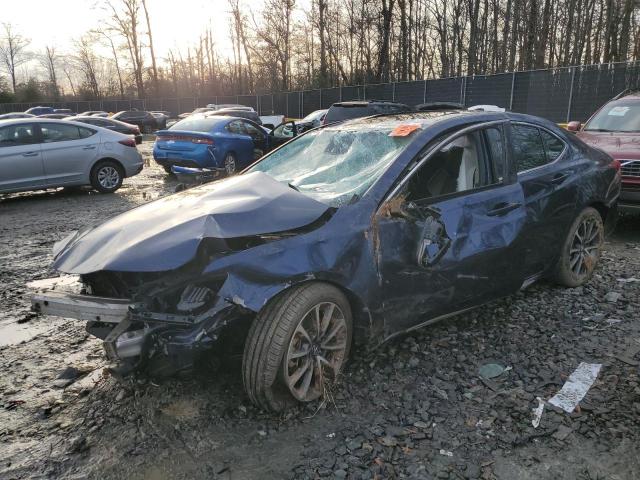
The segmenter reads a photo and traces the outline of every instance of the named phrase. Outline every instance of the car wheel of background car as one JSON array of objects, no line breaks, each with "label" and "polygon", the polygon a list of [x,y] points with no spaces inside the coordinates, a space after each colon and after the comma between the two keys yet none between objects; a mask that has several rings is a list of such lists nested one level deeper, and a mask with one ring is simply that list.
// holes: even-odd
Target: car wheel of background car
[{"label": "car wheel of background car", "polygon": [[352,335],[352,321],[350,305],[344,294],[334,287],[323,283],[309,283],[284,292],[267,304],[254,320],[245,343],[243,362],[243,378],[245,389],[253,403],[267,410],[280,411],[298,402],[307,402],[316,399],[324,393],[328,381],[336,378],[348,357]]},{"label": "car wheel of background car", "polygon": [[604,236],[603,221],[598,211],[590,207],[582,211],[571,227],[563,246],[554,277],[558,283],[569,287],[577,287],[587,282],[591,277],[599,260]]},{"label": "car wheel of background car", "polygon": [[149,125],[144,125],[142,129],[142,133],[147,134],[151,134],[153,130],[153,128]]},{"label": "car wheel of background car", "polygon": [[228,153],[225,157],[224,164],[225,169],[228,176],[233,175],[236,171],[236,161],[235,157],[232,153]]},{"label": "car wheel of background car", "polygon": [[93,167],[91,174],[91,185],[97,190],[102,193],[112,193],[119,189],[123,181],[123,175],[121,167],[113,161],[101,161]]}]

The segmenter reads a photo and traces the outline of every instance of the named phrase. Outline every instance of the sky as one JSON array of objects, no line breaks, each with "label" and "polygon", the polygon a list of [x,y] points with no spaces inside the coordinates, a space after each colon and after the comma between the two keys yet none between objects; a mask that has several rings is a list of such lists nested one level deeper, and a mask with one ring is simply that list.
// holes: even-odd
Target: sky
[{"label": "sky", "polygon": [[[37,52],[43,50],[46,45],[56,45],[60,52],[71,49],[73,40],[91,29],[99,26],[108,15],[103,7],[104,2],[95,0],[2,0],[0,22],[9,22],[24,36],[31,39],[30,49]],[[216,44],[221,54],[231,56],[231,41],[229,37],[229,9],[227,0],[146,0],[150,16],[156,56],[161,58],[166,56],[169,50],[195,43],[199,36],[210,23]],[[262,5],[262,0],[244,0],[247,6],[260,9]],[[141,9],[141,22],[145,22]],[[116,6],[120,0],[112,0]],[[142,30],[147,30],[145,25]]]}]

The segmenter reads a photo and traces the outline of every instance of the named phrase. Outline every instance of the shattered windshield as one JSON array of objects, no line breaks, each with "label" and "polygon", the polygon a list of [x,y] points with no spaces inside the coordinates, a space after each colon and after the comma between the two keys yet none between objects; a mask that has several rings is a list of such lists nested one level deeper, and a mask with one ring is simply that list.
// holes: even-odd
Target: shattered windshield
[{"label": "shattered windshield", "polygon": [[412,133],[421,126],[412,124],[413,129],[408,133],[404,130],[398,131],[398,127],[405,125],[394,122],[386,124],[377,123],[369,125],[365,124],[336,126],[313,131],[292,141],[268,156],[249,170],[265,172],[279,181],[287,183],[293,188],[324,203],[337,207],[361,196],[382,174],[412,140]]}]

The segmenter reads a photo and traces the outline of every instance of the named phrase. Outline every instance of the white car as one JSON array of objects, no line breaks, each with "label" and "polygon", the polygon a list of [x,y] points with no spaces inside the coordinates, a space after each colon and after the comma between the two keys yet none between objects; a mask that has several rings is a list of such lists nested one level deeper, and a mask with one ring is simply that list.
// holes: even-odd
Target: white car
[{"label": "white car", "polygon": [[111,193],[119,189],[124,178],[138,174],[143,169],[143,160],[136,147],[135,140],[129,136],[102,128],[77,122],[51,119],[30,118],[0,121],[0,193],[5,193],[35,190],[58,187],[71,187],[89,185],[103,193]]}]

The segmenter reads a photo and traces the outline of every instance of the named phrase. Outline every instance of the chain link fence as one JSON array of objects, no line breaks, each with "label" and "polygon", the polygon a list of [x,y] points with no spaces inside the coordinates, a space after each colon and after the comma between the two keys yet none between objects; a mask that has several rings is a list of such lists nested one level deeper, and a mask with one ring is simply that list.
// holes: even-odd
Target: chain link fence
[{"label": "chain link fence", "polygon": [[[496,105],[511,111],[536,115],[558,122],[574,120],[585,121],[604,103],[625,89],[640,89],[640,61],[569,67],[488,75],[481,75],[378,84],[373,84],[267,94],[177,98],[159,98],[124,100],[105,100],[51,103],[45,104],[58,108],[68,108],[76,112],[92,110],[102,110],[112,112],[135,109],[171,111],[175,115],[211,104],[239,104],[252,107],[262,115],[284,115],[291,118],[301,118],[315,110],[326,108],[338,101],[375,99],[394,101],[414,106],[421,103],[446,101],[460,103],[467,107],[482,104]],[[25,110],[37,104],[14,103],[10,104],[0,104],[0,112],[5,113]]]}]

